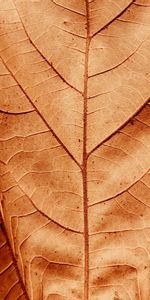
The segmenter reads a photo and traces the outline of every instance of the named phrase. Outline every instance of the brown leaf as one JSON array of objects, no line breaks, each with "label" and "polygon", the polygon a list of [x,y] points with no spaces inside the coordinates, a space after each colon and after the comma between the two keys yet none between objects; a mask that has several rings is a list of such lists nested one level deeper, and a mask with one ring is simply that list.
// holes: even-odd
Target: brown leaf
[{"label": "brown leaf", "polygon": [[[0,299],[9,299],[7,300],[16,299],[25,300],[26,298],[26,294],[24,291],[24,286],[20,283],[21,282],[20,276],[19,275],[16,271],[15,265],[10,248],[9,244],[6,239],[6,233],[3,227],[2,220],[0,220],[0,280],[1,284],[0,289]],[[19,283],[19,278],[20,280],[20,282]]]},{"label": "brown leaf", "polygon": [[149,162],[150,158],[149,108],[150,30],[150,0],[120,0],[101,1],[95,0],[46,0],[42,1],[22,0],[0,0],[0,106],[1,118],[0,139],[1,169],[0,186],[2,194],[1,213],[5,228],[0,235],[2,242],[0,246],[2,288],[0,288],[0,299],[11,300],[23,299],[44,300],[148,300],[150,296],[150,262],[149,258],[150,200]]}]

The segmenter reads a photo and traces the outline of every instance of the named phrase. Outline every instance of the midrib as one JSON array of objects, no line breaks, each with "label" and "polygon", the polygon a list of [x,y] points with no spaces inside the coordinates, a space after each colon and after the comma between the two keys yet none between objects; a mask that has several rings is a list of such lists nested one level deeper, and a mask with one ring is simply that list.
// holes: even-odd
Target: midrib
[{"label": "midrib", "polygon": [[82,166],[83,184],[83,191],[84,211],[84,300],[88,300],[89,298],[89,239],[88,218],[88,203],[87,182],[87,108],[88,88],[88,70],[89,50],[90,41],[89,28],[89,5],[88,0],[85,0],[86,12],[86,27],[87,33],[86,40],[85,59],[84,80],[84,89],[83,94],[84,102],[83,127],[83,162]]}]

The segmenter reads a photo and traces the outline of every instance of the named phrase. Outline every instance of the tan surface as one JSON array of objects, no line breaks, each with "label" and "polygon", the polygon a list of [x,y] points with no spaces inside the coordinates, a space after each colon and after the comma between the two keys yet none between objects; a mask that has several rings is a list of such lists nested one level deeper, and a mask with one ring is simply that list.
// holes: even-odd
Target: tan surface
[{"label": "tan surface", "polygon": [[[44,300],[150,300],[150,262],[149,258],[150,244],[150,185],[149,172],[150,150],[150,108],[148,103],[150,91],[150,1],[138,1],[116,0],[105,1],[93,0],[89,1],[49,0],[40,1],[22,0],[0,0],[0,142],[0,170],[1,180],[0,187],[2,192],[1,211],[7,237],[7,248],[11,247],[13,254],[2,249],[2,256],[0,280],[7,282],[0,291],[0,300],[21,300],[25,299]],[[17,265],[13,282],[8,272],[3,272],[5,268],[14,273],[13,262]]]}]

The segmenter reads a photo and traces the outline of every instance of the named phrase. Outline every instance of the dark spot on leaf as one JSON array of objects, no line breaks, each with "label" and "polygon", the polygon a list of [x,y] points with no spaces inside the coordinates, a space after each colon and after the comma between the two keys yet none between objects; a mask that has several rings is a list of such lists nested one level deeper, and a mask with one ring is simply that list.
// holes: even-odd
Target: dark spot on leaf
[{"label": "dark spot on leaf", "polygon": [[106,26],[102,29],[108,29],[108,26]]},{"label": "dark spot on leaf", "polygon": [[131,120],[130,123],[132,125],[134,125],[134,120]]}]

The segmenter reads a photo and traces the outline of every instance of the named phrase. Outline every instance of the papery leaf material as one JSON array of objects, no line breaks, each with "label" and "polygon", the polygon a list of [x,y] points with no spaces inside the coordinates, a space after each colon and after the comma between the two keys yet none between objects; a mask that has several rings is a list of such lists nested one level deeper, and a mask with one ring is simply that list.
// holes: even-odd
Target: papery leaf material
[{"label": "papery leaf material", "polygon": [[[150,26],[150,1],[146,0],[129,1],[125,0],[102,1],[48,0],[40,1],[0,0],[0,99],[1,121],[1,188],[2,194],[1,211],[7,242],[7,251],[2,253],[2,272],[7,270],[4,288],[0,289],[0,299],[65,300],[150,300],[150,276],[149,243],[150,220],[149,165],[150,153],[149,114]],[[4,232],[2,238],[5,244]]]}]

